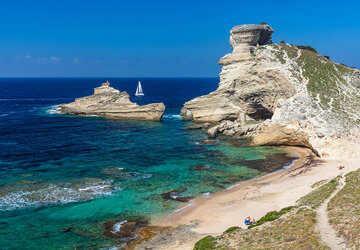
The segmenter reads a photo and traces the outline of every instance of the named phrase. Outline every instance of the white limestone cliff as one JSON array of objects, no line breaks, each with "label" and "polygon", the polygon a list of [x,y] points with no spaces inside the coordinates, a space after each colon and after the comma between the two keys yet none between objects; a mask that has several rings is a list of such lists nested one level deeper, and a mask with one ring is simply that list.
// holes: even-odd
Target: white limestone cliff
[{"label": "white limestone cliff", "polygon": [[218,133],[233,136],[249,136],[253,138],[252,145],[297,145],[311,148],[320,155],[323,153],[335,155],[339,152],[355,156],[360,156],[359,136],[360,114],[360,70],[333,62],[309,47],[296,46],[283,43],[277,44],[271,44],[271,35],[273,31],[269,25],[241,25],[233,28],[230,33],[230,43],[233,48],[233,52],[221,58],[219,64],[223,66],[220,76],[220,81],[218,89],[205,96],[198,97],[185,103],[181,111],[181,115],[184,120],[192,120],[196,122],[210,122],[214,125],[207,131],[210,136],[214,136]]}]

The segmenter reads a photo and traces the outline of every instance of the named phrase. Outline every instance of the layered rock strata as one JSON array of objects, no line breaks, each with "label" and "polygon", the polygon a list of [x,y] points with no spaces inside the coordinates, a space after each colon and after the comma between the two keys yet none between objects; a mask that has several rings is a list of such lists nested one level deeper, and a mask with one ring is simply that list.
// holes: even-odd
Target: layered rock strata
[{"label": "layered rock strata", "polygon": [[214,125],[208,129],[209,136],[215,136],[219,133],[232,136],[252,136],[254,145],[292,145],[309,147],[320,154],[325,152],[333,155],[337,152],[347,153],[353,156],[360,156],[359,136],[360,114],[360,71],[334,62],[319,54],[315,50],[283,43],[277,44],[271,44],[271,36],[273,31],[269,25],[241,25],[233,28],[230,32],[230,42],[233,52],[221,58],[219,64],[223,66],[220,76],[220,81],[218,89],[205,96],[201,96],[185,103],[181,111],[181,115],[184,120],[192,120],[196,122],[210,122]]},{"label": "layered rock strata", "polygon": [[162,103],[156,103],[140,106],[135,103],[131,102],[129,94],[126,91],[122,92],[109,86],[109,82],[105,82],[101,86],[94,89],[94,94],[89,96],[75,99],[73,103],[65,104],[60,106],[60,112],[67,114],[70,114],[82,116],[94,115],[104,117],[116,119],[131,119],[142,120],[157,121],[161,120],[166,106]]},{"label": "layered rock strata", "polygon": [[267,25],[241,25],[233,28],[230,32],[230,43],[233,49],[232,53],[226,55],[220,59],[219,64],[223,66],[220,76],[220,83],[217,90],[207,95],[196,98],[186,103],[181,111],[181,115],[184,120],[192,120],[202,122],[218,122],[224,120],[233,120],[242,119],[247,116],[253,119],[258,120],[270,118],[273,114],[278,99],[291,97],[296,93],[295,89],[284,74],[279,74],[277,69],[273,67],[265,67],[256,63],[252,54],[257,45],[263,45],[271,43],[271,36],[273,29]]}]

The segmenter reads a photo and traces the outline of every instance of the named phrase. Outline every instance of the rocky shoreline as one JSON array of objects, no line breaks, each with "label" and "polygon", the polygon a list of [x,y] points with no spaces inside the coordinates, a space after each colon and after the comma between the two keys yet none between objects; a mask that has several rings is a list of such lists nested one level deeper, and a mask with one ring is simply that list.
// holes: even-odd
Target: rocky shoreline
[{"label": "rocky shoreline", "polygon": [[94,115],[114,119],[129,119],[153,121],[160,121],[165,111],[165,105],[162,103],[156,103],[140,106],[130,101],[130,96],[126,91],[122,92],[109,86],[110,82],[106,82],[99,87],[95,88],[93,95],[80,98],[77,98],[74,102],[60,106],[60,113],[69,114],[80,116],[85,116]]}]

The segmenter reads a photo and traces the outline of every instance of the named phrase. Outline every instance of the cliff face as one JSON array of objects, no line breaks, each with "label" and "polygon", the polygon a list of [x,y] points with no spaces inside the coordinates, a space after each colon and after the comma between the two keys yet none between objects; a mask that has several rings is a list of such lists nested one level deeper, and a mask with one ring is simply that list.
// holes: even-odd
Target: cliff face
[{"label": "cliff face", "polygon": [[146,120],[157,121],[161,119],[165,109],[164,103],[156,103],[140,106],[130,101],[130,96],[126,92],[122,92],[109,86],[109,83],[104,83],[103,85],[94,89],[94,95],[78,98],[72,103],[61,105],[59,110],[63,113],[77,115],[94,115],[116,119],[127,119]]},{"label": "cliff face", "polygon": [[292,96],[296,93],[295,89],[284,75],[280,73],[275,67],[269,67],[259,64],[253,55],[257,44],[265,45],[271,43],[271,36],[273,29],[267,25],[241,25],[233,28],[230,32],[230,43],[233,49],[232,53],[226,55],[220,59],[219,64],[224,66],[220,75],[220,81],[219,88],[208,95],[199,97],[187,102],[181,112],[183,119],[203,122],[218,122],[224,120],[234,120],[241,119],[246,115],[256,120],[271,118],[275,109],[278,98],[288,98]]},{"label": "cliff face", "polygon": [[[345,140],[354,145],[350,147],[353,154],[359,154],[360,148],[356,141],[359,137],[360,113],[360,71],[331,61],[327,58],[313,51],[304,48],[282,43],[278,44],[271,44],[271,35],[273,31],[268,25],[241,25],[233,28],[230,33],[230,42],[233,48],[233,52],[221,58],[219,64],[223,66],[218,89],[210,94],[196,98],[184,104],[181,114],[184,120],[192,120],[196,122],[211,122],[215,125],[208,130],[209,135],[214,136],[218,133],[234,136],[253,136],[253,145],[299,145],[309,147],[318,153],[334,151]],[[343,152],[349,152],[344,147]]]}]

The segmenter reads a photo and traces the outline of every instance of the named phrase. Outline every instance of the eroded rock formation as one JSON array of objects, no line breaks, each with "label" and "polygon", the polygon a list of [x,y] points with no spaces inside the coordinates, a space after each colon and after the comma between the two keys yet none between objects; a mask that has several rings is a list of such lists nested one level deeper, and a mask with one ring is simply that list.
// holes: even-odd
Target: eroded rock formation
[{"label": "eroded rock formation", "polygon": [[94,94],[89,96],[75,99],[73,103],[65,104],[60,106],[60,112],[68,114],[79,115],[94,115],[116,119],[130,119],[143,120],[158,121],[162,118],[165,108],[164,103],[156,103],[140,106],[130,101],[130,97],[128,93],[120,91],[109,86],[109,82],[105,82],[101,86],[94,89]]},{"label": "eroded rock formation", "polygon": [[228,54],[221,58],[219,64],[224,66],[220,75],[219,89],[207,95],[196,98],[186,103],[181,111],[181,115],[184,120],[193,120],[199,122],[218,122],[224,120],[234,120],[247,118],[257,120],[264,120],[272,117],[278,99],[291,97],[296,93],[295,89],[284,75],[279,72],[276,68],[259,65],[252,55],[256,45],[263,45],[271,43],[271,36],[273,29],[267,25],[241,25],[233,28],[230,32],[230,43],[233,49],[232,53]]},{"label": "eroded rock formation", "polygon": [[211,122],[212,126],[208,130],[208,134],[213,137],[219,133],[231,136],[248,136],[253,138],[253,145],[293,145],[309,147],[319,154],[326,152],[333,156],[337,152],[346,153],[352,156],[360,156],[359,136],[360,114],[360,71],[356,69],[341,64],[335,63],[308,47],[291,45],[283,43],[277,44],[271,44],[272,27],[266,25],[241,25],[233,28],[230,32],[230,43],[234,51],[220,59],[219,64],[223,66],[220,76],[220,81],[218,89],[206,95],[198,97],[185,103],[181,111],[181,115],[184,120],[192,120],[196,122]]}]

